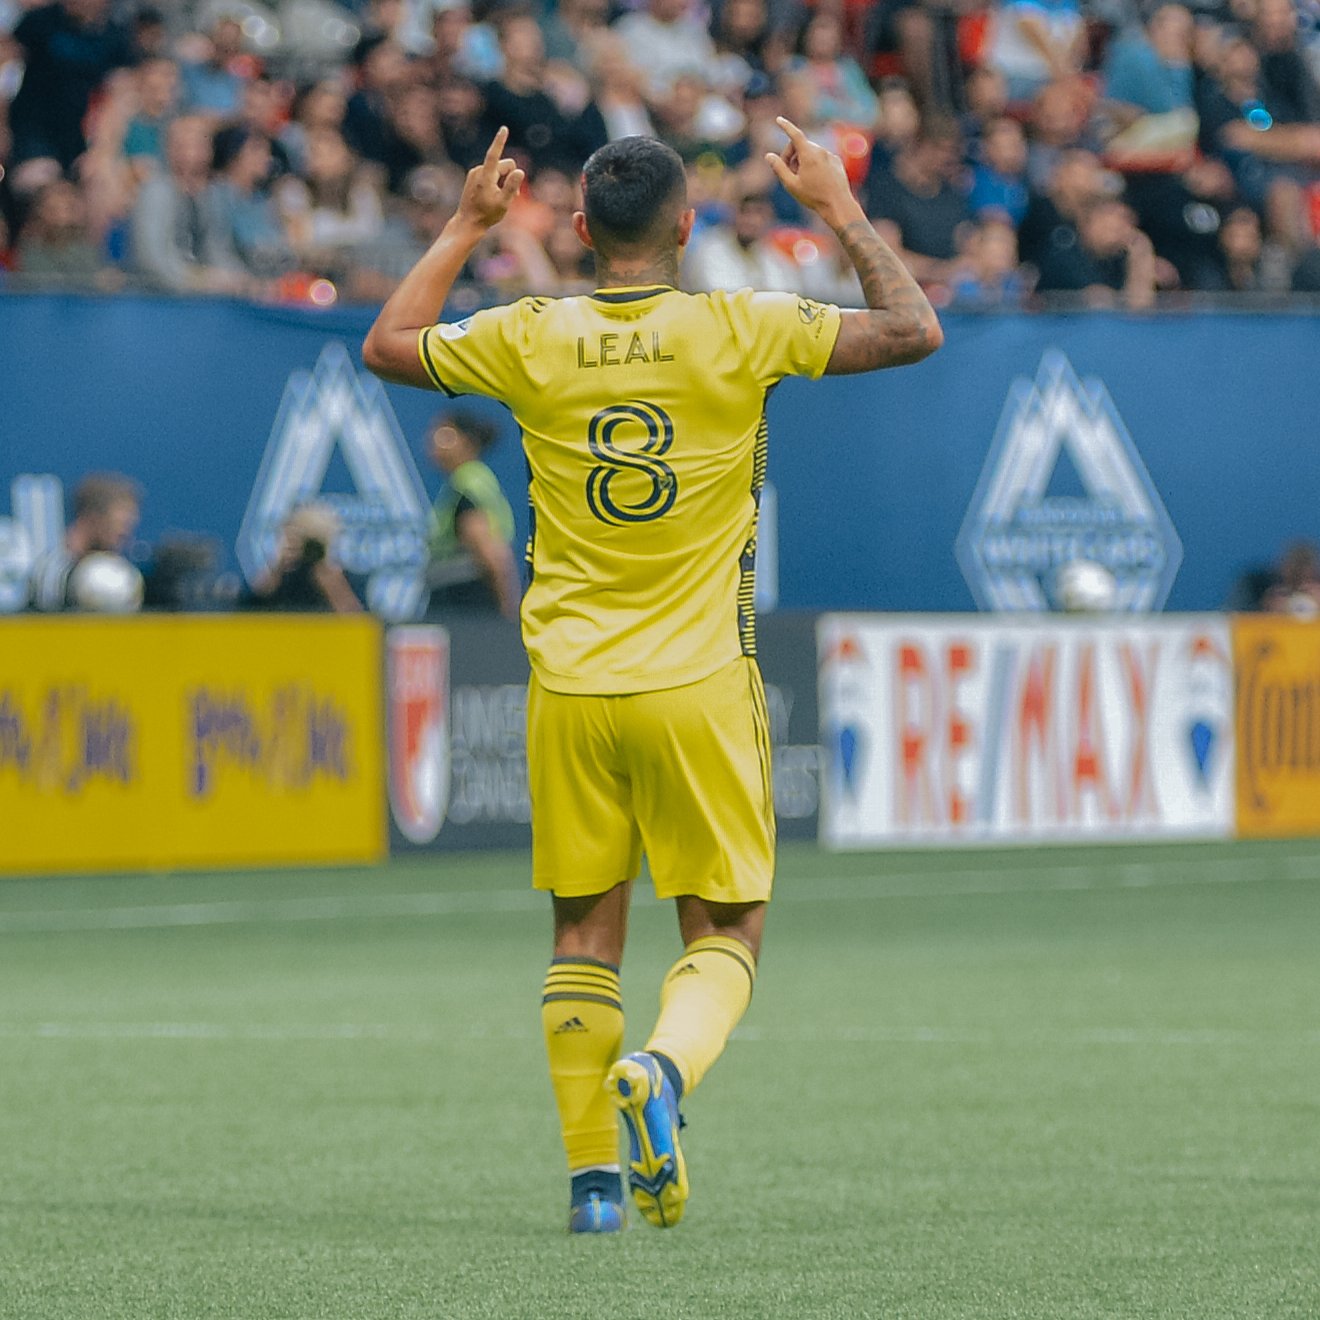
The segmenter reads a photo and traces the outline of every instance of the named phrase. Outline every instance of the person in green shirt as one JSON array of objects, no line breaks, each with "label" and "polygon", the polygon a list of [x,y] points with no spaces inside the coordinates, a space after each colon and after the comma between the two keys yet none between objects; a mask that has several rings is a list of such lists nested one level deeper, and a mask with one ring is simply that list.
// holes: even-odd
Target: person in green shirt
[{"label": "person in green shirt", "polygon": [[428,583],[431,589],[431,610],[441,612],[455,608],[497,611],[507,619],[517,619],[522,589],[512,546],[515,530],[512,512],[495,475],[481,458],[497,437],[496,427],[473,413],[456,409],[436,416],[429,433],[429,453],[448,480],[434,504],[430,521]]}]

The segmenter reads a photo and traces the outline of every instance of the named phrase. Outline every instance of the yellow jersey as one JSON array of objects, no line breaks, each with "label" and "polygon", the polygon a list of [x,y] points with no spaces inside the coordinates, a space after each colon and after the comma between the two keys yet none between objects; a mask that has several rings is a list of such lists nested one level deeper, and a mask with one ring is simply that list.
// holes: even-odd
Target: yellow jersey
[{"label": "yellow jersey", "polygon": [[564,300],[533,297],[421,331],[418,354],[433,385],[449,394],[483,394],[507,404],[520,427],[528,465],[532,526],[527,553],[532,577],[522,607],[523,635],[533,669],[544,689],[562,693],[625,694],[675,687],[702,680],[741,655],[755,655],[753,581],[758,503],[766,469],[765,403],[769,390],[787,374],[819,377],[831,356],[841,320],[839,309],[790,294],[743,291],[694,295],[665,286],[605,290]]}]

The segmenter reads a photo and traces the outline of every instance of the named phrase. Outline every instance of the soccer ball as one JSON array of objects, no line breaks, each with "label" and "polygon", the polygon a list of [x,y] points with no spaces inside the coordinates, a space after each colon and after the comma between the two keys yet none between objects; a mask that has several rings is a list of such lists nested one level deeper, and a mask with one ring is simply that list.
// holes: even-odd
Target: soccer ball
[{"label": "soccer ball", "polygon": [[1113,573],[1103,566],[1092,561],[1078,559],[1064,564],[1055,575],[1054,585],[1056,598],[1061,608],[1067,613],[1102,613],[1113,610],[1117,595],[1117,583]]},{"label": "soccer ball", "polygon": [[69,581],[69,597],[77,608],[89,612],[123,614],[135,612],[141,607],[144,587],[142,575],[137,568],[122,556],[107,552],[93,552],[80,560],[73,569]]}]

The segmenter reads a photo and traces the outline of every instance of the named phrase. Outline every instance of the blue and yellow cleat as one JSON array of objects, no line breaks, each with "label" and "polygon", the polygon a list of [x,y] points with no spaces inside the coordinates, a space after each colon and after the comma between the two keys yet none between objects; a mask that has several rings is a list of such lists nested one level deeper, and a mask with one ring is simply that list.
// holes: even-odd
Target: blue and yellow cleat
[{"label": "blue and yellow cleat", "polygon": [[635,1203],[646,1221],[660,1228],[675,1226],[682,1217],[689,1192],[686,1168],[679,1142],[679,1132],[682,1122],[674,1089],[654,1056],[643,1051],[625,1056],[610,1068],[605,1088],[621,1114],[629,1134],[629,1183]]},{"label": "blue and yellow cleat", "polygon": [[607,1234],[621,1232],[625,1225],[621,1179],[619,1173],[600,1170],[594,1170],[572,1177],[569,1232],[573,1234]]}]

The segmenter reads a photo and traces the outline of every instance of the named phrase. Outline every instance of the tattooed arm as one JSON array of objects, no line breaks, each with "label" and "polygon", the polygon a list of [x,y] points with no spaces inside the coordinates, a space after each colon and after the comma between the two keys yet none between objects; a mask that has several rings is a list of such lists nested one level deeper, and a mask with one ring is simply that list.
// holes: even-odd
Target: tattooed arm
[{"label": "tattooed arm", "polygon": [[844,312],[837,341],[826,374],[848,374],[919,362],[940,347],[944,338],[936,315],[922,290],[892,250],[875,231],[851,192],[839,157],[809,140],[790,120],[778,120],[791,141],[782,157],[770,152],[767,159],[785,188],[800,202],[820,215],[833,229],[857,272],[869,310]]}]

